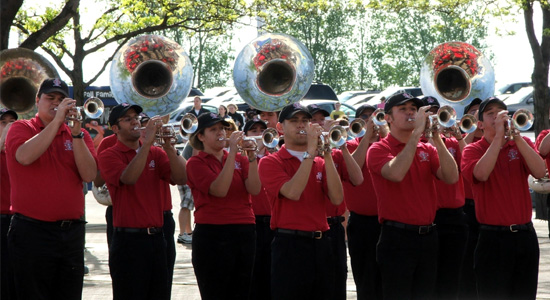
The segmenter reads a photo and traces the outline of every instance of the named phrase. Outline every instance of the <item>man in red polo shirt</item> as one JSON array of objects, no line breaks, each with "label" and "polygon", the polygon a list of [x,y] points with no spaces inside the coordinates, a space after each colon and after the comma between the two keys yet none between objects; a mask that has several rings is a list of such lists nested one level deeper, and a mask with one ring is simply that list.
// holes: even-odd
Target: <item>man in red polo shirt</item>
[{"label": "man in red polo shirt", "polygon": [[12,209],[14,215],[8,237],[10,260],[14,268],[16,296],[19,299],[81,299],[84,270],[84,249],[85,227],[82,218],[84,214],[84,205],[83,182],[89,182],[94,179],[97,169],[93,142],[87,131],[81,128],[81,123],[75,121],[72,128],[65,124],[66,117],[74,114],[76,101],[68,98],[69,92],[66,83],[57,78],[44,80],[39,88],[36,99],[38,113],[33,119],[16,121],[10,128],[6,141],[7,164],[9,173],[18,175],[10,177]]},{"label": "man in red polo shirt", "polygon": [[545,173],[544,163],[529,138],[523,137],[513,128],[507,128],[509,118],[505,103],[498,98],[492,97],[481,102],[478,113],[478,125],[485,134],[482,139],[465,147],[461,167],[465,177],[473,183],[473,191],[476,204],[476,212],[479,223],[479,238],[474,257],[474,269],[476,274],[478,295],[479,299],[535,299],[537,290],[539,255],[538,239],[532,223],[532,204],[527,181],[528,175],[532,174],[535,178],[542,178]]},{"label": "man in red polo shirt", "polygon": [[343,192],[342,185],[332,158],[331,153],[327,151],[323,157],[317,156],[317,144],[323,128],[318,125],[310,123],[311,116],[307,109],[297,102],[284,107],[280,113],[277,129],[285,134],[285,145],[277,152],[262,159],[259,168],[260,178],[270,200],[272,209],[271,228],[276,231],[272,246],[272,277],[271,281],[272,299],[331,299],[332,266],[326,263],[330,258],[330,243],[325,234],[329,229],[325,212],[325,193],[332,204],[339,205],[343,200]]},{"label": "man in red polo shirt", "polygon": [[[543,159],[545,159],[547,171],[550,170],[550,129],[546,129],[542,131],[541,131],[537,137],[535,144],[535,148],[539,153]],[[550,214],[550,194],[548,194],[547,197],[547,212],[549,216]],[[548,222],[549,234],[550,237],[550,222]]]},{"label": "man in red polo shirt", "polygon": [[123,103],[112,109],[109,118],[109,123],[118,140],[115,145],[103,151],[99,158],[99,164],[102,175],[106,182],[113,202],[113,222],[114,230],[110,252],[109,264],[111,273],[113,289],[113,299],[169,299],[169,290],[166,247],[163,231],[166,186],[170,183],[177,184],[186,184],[186,174],[185,161],[170,143],[166,142],[162,148],[153,146],[156,133],[163,124],[158,116],[152,117],[146,127],[143,143],[140,142],[141,131],[140,116],[142,110],[141,106]]},{"label": "man in red polo shirt", "polygon": [[438,134],[433,136],[434,146],[419,141],[425,130],[429,106],[422,107],[422,101],[406,93],[390,96],[385,104],[385,119],[390,127],[390,135],[371,146],[367,154],[367,162],[373,181],[378,200],[378,214],[382,228],[377,250],[377,259],[381,270],[384,299],[430,298],[434,291],[437,273],[437,235],[433,224],[437,206],[437,198],[433,180],[439,179],[448,184],[453,184],[459,179],[457,165]]},{"label": "man in red polo shirt", "polygon": [[350,212],[347,227],[348,246],[353,276],[356,286],[358,300],[373,299],[382,299],[382,290],[380,272],[376,259],[376,248],[379,238],[381,226],[378,220],[378,214],[377,199],[369,170],[366,163],[366,153],[371,144],[388,135],[387,126],[381,126],[377,135],[374,129],[374,124],[371,116],[377,108],[366,104],[357,108],[355,117],[363,119],[366,123],[366,132],[364,136],[347,142],[349,150],[362,171],[364,179],[362,184],[355,186],[347,181],[343,181],[345,201]]},{"label": "man in red polo shirt", "polygon": [[10,299],[9,292],[14,288],[13,283],[13,276],[11,268],[9,266],[9,261],[7,235],[12,216],[10,195],[11,191],[9,176],[6,164],[5,141],[10,126],[19,118],[15,111],[5,108],[2,109],[0,109],[0,177],[1,181],[0,186],[0,204],[1,218],[0,229],[2,234],[0,247],[1,259],[0,265],[1,269],[1,290],[0,299]]}]

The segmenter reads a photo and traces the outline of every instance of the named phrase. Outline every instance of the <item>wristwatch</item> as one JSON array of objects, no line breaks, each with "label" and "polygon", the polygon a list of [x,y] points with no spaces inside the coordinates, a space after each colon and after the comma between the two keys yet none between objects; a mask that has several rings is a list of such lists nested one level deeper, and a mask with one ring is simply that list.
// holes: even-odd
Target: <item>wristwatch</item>
[{"label": "wristwatch", "polygon": [[306,159],[311,159],[314,157],[310,154],[308,154],[310,153],[306,151],[303,155],[303,159],[305,160]]},{"label": "wristwatch", "polygon": [[75,139],[82,139],[84,136],[84,132],[81,132],[77,135],[72,135],[72,138]]}]

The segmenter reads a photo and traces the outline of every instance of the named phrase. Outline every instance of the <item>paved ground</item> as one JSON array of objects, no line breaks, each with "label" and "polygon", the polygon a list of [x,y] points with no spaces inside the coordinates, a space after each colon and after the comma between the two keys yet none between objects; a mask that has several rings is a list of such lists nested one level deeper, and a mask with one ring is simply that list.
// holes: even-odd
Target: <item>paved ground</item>
[{"label": "paved ground", "polygon": [[[111,282],[108,267],[108,253],[105,232],[106,225],[104,217],[105,207],[97,203],[90,192],[86,197],[87,219],[86,254],[85,252],[86,264],[90,270],[89,274],[85,276],[83,295],[83,300],[99,300],[112,299]],[[185,300],[201,299],[199,293],[191,262],[191,249],[190,245],[177,244],[177,253],[172,292],[172,299]],[[546,221],[533,220],[538,233],[541,253],[538,295],[536,299],[550,299],[550,241],[548,237],[548,229]],[[356,299],[355,287],[352,276],[351,270],[348,274],[348,284],[347,291],[348,299]],[[176,187],[172,187],[172,194],[174,201],[174,207],[173,212],[176,217],[179,210],[179,195]],[[178,228],[176,228],[176,235],[177,239]]]}]

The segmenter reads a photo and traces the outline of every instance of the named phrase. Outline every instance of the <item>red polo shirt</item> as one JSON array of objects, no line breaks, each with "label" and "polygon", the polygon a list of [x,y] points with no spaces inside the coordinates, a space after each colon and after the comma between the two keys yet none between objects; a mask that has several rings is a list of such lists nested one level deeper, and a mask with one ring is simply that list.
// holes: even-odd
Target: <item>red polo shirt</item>
[{"label": "red polo shirt", "polygon": [[[343,181],[344,193],[346,204],[349,210],[360,215],[373,216],[378,215],[377,199],[372,180],[371,175],[367,166],[366,160],[362,167],[363,183],[357,186],[353,186],[349,181]],[[356,138],[356,139],[348,141],[348,150],[352,153],[356,150],[362,138]]]},{"label": "red polo shirt", "polygon": [[325,163],[323,157],[315,157],[309,176],[307,184],[298,201],[288,199],[282,196],[279,192],[283,184],[291,180],[301,164],[300,160],[289,153],[284,145],[279,151],[265,158],[260,161],[259,170],[260,178],[267,192],[270,201],[275,201],[271,204],[272,208],[271,228],[275,230],[277,228],[308,231],[327,231],[329,228],[326,218],[326,199],[325,195],[327,187],[326,181]]},{"label": "red polo shirt", "polygon": [[104,150],[109,148],[113,146],[117,143],[117,135],[113,134],[102,139],[97,149],[97,155],[99,156]]},{"label": "red polo shirt", "polygon": [[[33,119],[16,121],[9,130],[6,141],[6,161],[11,181],[11,191],[12,211],[36,219],[46,221],[52,221],[82,218],[84,210],[83,180],[80,175],[74,159],[73,146],[73,140],[70,128],[65,124],[61,125],[51,144],[47,149],[38,159],[28,166],[24,166],[16,161],[15,155],[18,148],[28,140],[41,132],[45,127],[37,115]],[[96,159],[92,138],[86,130],[81,129],[84,134],[84,140],[92,156]]]},{"label": "red polo shirt", "polygon": [[[546,130],[541,131],[538,136],[535,143],[535,148],[537,151],[538,153],[538,150],[543,139],[550,133],[550,129],[546,129]],[[541,153],[541,157],[546,160],[546,166],[547,170],[550,170],[550,153],[544,156]]]},{"label": "red polo shirt", "polygon": [[6,160],[6,153],[2,150],[0,153],[0,182],[1,180],[0,187],[0,214],[11,214],[10,206],[11,206],[10,196],[11,186],[10,188],[9,174],[7,169]]},{"label": "red polo shirt", "polygon": [[[449,185],[442,181],[438,179],[435,180],[435,184],[438,200],[438,208],[456,208],[463,207],[465,203],[464,184],[462,176],[460,174],[458,181],[454,184]],[[446,146],[450,153],[453,157],[457,165],[460,169],[462,155],[458,141],[454,137],[446,138],[442,136],[442,138]]]},{"label": "red polo shirt", "polygon": [[[461,171],[461,178],[463,179],[465,196],[466,199],[474,199],[472,188],[472,183],[468,181],[468,179],[464,177],[463,173]],[[482,138],[476,137],[474,137],[472,143],[479,141]],[[458,164],[458,167],[461,168],[461,164]],[[463,134],[463,139],[466,135],[468,134]]]},{"label": "red polo shirt", "polygon": [[224,150],[223,158],[221,162],[213,155],[200,151],[199,154],[190,158],[187,163],[187,168],[188,184],[191,189],[193,195],[195,207],[194,217],[197,224],[255,224],[255,219],[248,191],[246,190],[245,181],[248,177],[249,163],[247,157],[237,154],[235,160],[235,167],[231,184],[228,192],[225,197],[216,197],[209,194],[209,189],[212,183],[220,174],[227,159],[229,153]]},{"label": "red polo shirt", "polygon": [[389,220],[415,225],[425,225],[432,224],[435,218],[437,199],[434,182],[439,165],[439,160],[436,148],[428,143],[418,142],[415,156],[409,170],[401,182],[393,182],[384,178],[381,173],[382,167],[402,151],[405,145],[393,137],[390,133],[387,137],[371,145],[367,153],[367,162],[372,178],[378,201],[378,213],[380,223]]},{"label": "red polo shirt", "polygon": [[136,150],[129,148],[118,140],[115,145],[103,151],[99,156],[99,164],[102,176],[106,181],[113,204],[113,227],[120,227],[141,228],[156,227],[162,227],[163,223],[164,197],[163,192],[170,183],[171,171],[168,157],[164,151],[157,147],[151,147],[147,157],[146,164],[140,176],[135,184],[131,185],[125,185],[120,182],[120,176],[137,154]]},{"label": "red polo shirt", "polygon": [[[343,156],[342,150],[336,149],[332,149],[332,155],[333,161],[342,182],[342,183],[347,182],[351,185],[349,182],[349,177]],[[343,216],[346,210],[346,204],[344,200],[340,205],[335,205],[331,203],[327,195],[325,193],[326,201],[326,216],[328,217]],[[345,193],[344,196],[345,199]]]},{"label": "red polo shirt", "polygon": [[[531,221],[532,213],[532,204],[527,181],[528,176],[530,172],[514,141],[509,141],[501,147],[496,164],[487,181],[482,182],[473,177],[473,170],[477,163],[485,153],[490,145],[486,139],[482,138],[479,142],[468,144],[464,149],[461,167],[465,177],[473,183],[472,187],[476,204],[476,215],[479,222],[483,224],[508,226],[514,224],[524,224]],[[533,144],[528,137],[522,137],[530,146],[534,148]]]},{"label": "red polo shirt", "polygon": [[[265,190],[265,187],[262,185],[260,193],[257,195],[250,195],[252,205],[253,209],[255,215],[260,216],[270,216],[271,214],[271,210],[270,201],[268,200],[268,196]],[[261,157],[263,158],[258,158],[258,164],[261,159],[262,159],[266,157],[266,156]],[[266,155],[269,155],[267,151],[266,150]]]}]

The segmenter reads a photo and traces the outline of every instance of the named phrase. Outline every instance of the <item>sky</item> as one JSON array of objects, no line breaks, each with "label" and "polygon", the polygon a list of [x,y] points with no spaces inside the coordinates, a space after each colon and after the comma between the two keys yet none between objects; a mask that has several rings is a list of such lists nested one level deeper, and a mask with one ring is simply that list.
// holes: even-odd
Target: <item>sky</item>
[{"label": "sky", "polygon": [[[522,81],[530,81],[531,76],[533,69],[533,58],[532,53],[525,30],[522,15],[519,15],[516,22],[502,22],[502,20],[495,20],[489,23],[489,35],[487,42],[489,51],[493,53],[493,57],[491,61],[495,74],[495,89],[506,83]],[[85,59],[85,63],[84,70],[90,70],[85,77],[87,79],[96,74],[99,67],[113,50],[105,49],[105,51],[91,55]],[[255,36],[255,22],[249,22],[253,24],[247,28],[243,28],[235,37],[233,44],[236,50],[235,57],[237,56],[239,51]],[[535,13],[535,29],[539,40],[541,35],[541,27],[542,19],[540,10],[536,6]],[[95,86],[109,85],[109,65],[106,70],[94,84]],[[41,4],[37,7],[46,7],[43,0],[26,0],[25,5]],[[10,36],[10,48],[17,46],[17,35],[12,33]],[[516,35],[497,35],[495,32],[497,27],[501,31],[514,31]],[[58,68],[60,75],[64,80],[68,80],[68,77]],[[39,50],[36,52],[42,54],[54,64],[50,57]],[[80,11],[94,11],[94,8],[84,8]],[[83,18],[80,20],[85,20],[89,19],[93,21],[96,18]],[[83,3],[92,3],[96,1],[80,2]],[[47,3],[53,0],[46,0]]]}]

